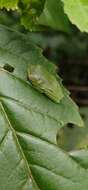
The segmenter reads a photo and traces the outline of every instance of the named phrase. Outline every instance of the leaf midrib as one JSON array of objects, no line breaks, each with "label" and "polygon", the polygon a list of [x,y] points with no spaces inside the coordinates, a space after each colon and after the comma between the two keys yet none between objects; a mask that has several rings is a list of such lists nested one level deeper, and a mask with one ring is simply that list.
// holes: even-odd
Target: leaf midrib
[{"label": "leaf midrib", "polygon": [[[22,156],[24,161],[25,161],[25,165],[28,173],[28,177],[29,179],[32,178],[31,170],[30,169],[28,164],[24,153],[23,152],[17,137],[14,129],[13,128],[13,127],[9,119],[7,114],[1,101],[0,100],[0,105],[3,111],[3,114],[6,116],[4,118],[8,121],[8,125],[10,129],[14,135],[17,143],[19,146],[19,148],[21,155]],[[28,179],[27,180],[28,182]],[[27,182],[26,181],[26,183],[27,183]]]}]

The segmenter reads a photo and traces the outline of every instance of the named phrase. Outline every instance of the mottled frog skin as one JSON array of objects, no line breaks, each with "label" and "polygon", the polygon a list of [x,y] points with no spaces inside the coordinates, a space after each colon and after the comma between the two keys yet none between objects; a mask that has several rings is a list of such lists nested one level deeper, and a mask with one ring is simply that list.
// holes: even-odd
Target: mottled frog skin
[{"label": "mottled frog skin", "polygon": [[44,65],[40,64],[32,64],[34,65],[30,65],[28,69],[28,77],[31,82],[31,83],[34,87],[35,88],[42,93],[44,93],[46,95],[52,100],[57,103],[61,102],[60,101],[63,97],[64,96],[63,91],[60,85],[58,80],[57,79],[54,75],[55,74],[50,73]]}]

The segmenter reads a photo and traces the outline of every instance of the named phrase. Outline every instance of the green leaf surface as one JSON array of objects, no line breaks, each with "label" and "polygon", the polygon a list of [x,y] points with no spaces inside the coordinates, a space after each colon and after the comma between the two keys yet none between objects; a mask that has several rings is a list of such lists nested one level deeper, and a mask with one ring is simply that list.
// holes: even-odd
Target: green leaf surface
[{"label": "green leaf surface", "polygon": [[73,151],[70,152],[70,156],[75,160],[76,160],[76,162],[80,163],[80,164],[83,168],[88,169],[88,148],[85,149]]},{"label": "green leaf surface", "polygon": [[[27,82],[27,74],[28,68],[30,64],[43,64],[48,67],[49,72],[55,72],[55,66],[45,58],[44,57],[40,48],[38,48],[34,45],[33,44],[30,39],[26,38],[26,36],[14,31],[11,31],[10,29],[1,26],[0,29],[0,65],[1,67],[5,67],[7,65],[11,66],[14,69],[12,73],[13,74],[18,77],[22,78],[23,80]],[[50,115],[54,117],[55,117],[56,121],[57,121],[63,125],[69,122],[69,123],[73,123],[79,125],[79,126],[83,126],[83,122],[79,114],[78,109],[78,108],[68,95],[67,91],[64,89],[63,88],[65,96],[60,103],[60,104],[57,105],[50,100],[46,97],[40,93],[38,93],[38,98],[39,100],[36,99],[35,94],[38,92],[34,91],[34,97],[33,102],[37,101],[36,102],[37,109],[42,112],[49,112],[49,108],[50,110]],[[7,94],[7,91],[4,93]],[[29,84],[28,87],[30,88]],[[42,104],[40,102],[41,100]],[[28,101],[28,96],[27,99]]]},{"label": "green leaf surface", "polygon": [[[39,187],[39,189],[46,190],[84,190],[82,189],[87,190],[88,186],[88,170],[84,168],[82,164],[81,166],[81,162],[79,162],[69,156],[69,154],[68,154],[55,146],[38,139],[38,138],[31,136],[30,137],[24,134],[18,134],[19,140],[24,150],[24,154],[26,155],[28,163],[30,163],[30,167],[35,180],[37,183]],[[88,168],[87,166],[86,164],[86,168]]]},{"label": "green leaf surface", "polygon": [[14,190],[25,189],[25,187],[27,183],[30,179],[29,175],[29,171],[27,167],[27,162],[26,164],[25,158],[22,151],[21,150],[19,143],[16,137],[15,133],[9,120],[8,119],[8,118],[0,101],[0,189],[3,190],[7,189],[8,190]]},{"label": "green leaf surface", "polygon": [[88,1],[86,0],[62,0],[64,4],[64,8],[65,12],[68,16],[72,23],[76,25],[82,32],[88,32]]},{"label": "green leaf surface", "polygon": [[27,71],[30,64],[42,64],[46,65],[49,71],[52,72],[56,69],[55,65],[48,61],[42,54],[42,50],[38,47],[33,44],[30,38],[26,37],[27,36],[23,34],[15,31],[10,30],[8,27],[3,27],[5,26],[0,25],[0,66],[2,67],[7,66],[9,65],[13,67],[13,72],[16,76],[20,76],[20,78],[27,80]]},{"label": "green leaf surface", "polygon": [[[59,129],[64,125],[69,122],[71,122],[80,125],[84,125],[80,117],[77,106],[75,104],[68,95],[67,90],[65,96],[59,104],[57,104],[52,101],[47,97],[40,93],[31,86],[27,81],[27,72],[29,65],[34,63],[38,63],[46,65],[49,62],[42,55],[41,50],[34,45],[32,43],[29,39],[19,33],[10,30],[5,27],[1,26],[0,31],[0,95],[0,108],[1,112],[0,121],[0,152],[1,150],[0,159],[0,190],[22,190],[65,190],[73,188],[73,190],[77,190],[82,189],[87,190],[88,184],[87,175],[85,169],[80,166],[77,162],[73,160],[72,155],[71,156],[57,147],[56,136]],[[50,62],[50,67],[48,68],[51,73],[55,74],[55,68]],[[20,160],[22,160],[20,167]],[[9,72],[5,71],[9,69]],[[62,80],[59,77],[58,80]],[[85,175],[85,181],[83,180]],[[10,134],[9,136],[5,135]]]},{"label": "green leaf surface", "polygon": [[18,5],[18,0],[0,0],[0,7],[1,9],[6,8],[7,10],[11,9],[15,10],[13,9],[17,9]]},{"label": "green leaf surface", "polygon": [[[25,131],[32,131],[33,133],[37,133],[38,136],[42,136],[45,139],[54,143],[56,142],[56,135],[57,131],[60,127],[66,123],[67,123],[73,119],[73,122],[81,121],[77,112],[75,116],[76,118],[71,117],[71,113],[73,115],[75,112],[76,108],[73,102],[68,98],[64,99],[60,104],[56,104],[49,99],[45,96],[40,93],[30,86],[25,82],[19,79],[13,77],[15,76],[11,75],[8,75],[10,74],[6,72],[2,70],[1,69],[0,80],[0,92],[4,99],[3,98],[4,104],[6,101],[6,106],[8,110],[9,107],[9,112],[10,118],[12,115],[12,121],[14,126],[14,123],[17,123],[17,127],[15,128],[19,129],[19,119],[22,126],[22,124],[26,124],[24,130]],[[15,112],[13,116],[13,108]],[[70,110],[68,115],[67,110]],[[30,122],[30,128],[28,127]],[[38,126],[35,125],[38,123]],[[15,99],[15,103],[14,105],[14,101]],[[4,84],[4,89],[3,87]],[[21,110],[20,108],[21,105]]]},{"label": "green leaf surface", "polygon": [[[58,111],[57,103],[56,105],[51,101],[47,100],[42,94],[39,97],[39,93],[30,86],[24,81],[1,69],[0,70],[0,109],[1,113],[0,118],[0,176],[0,190],[8,189],[7,190],[13,189],[16,190],[69,190],[88,190],[88,172],[87,167],[88,164],[86,164],[85,168],[81,162],[77,160],[72,157],[72,153],[67,153],[63,151],[54,144],[54,138],[51,139],[52,129],[53,129],[54,135],[57,127],[57,122],[54,113],[57,106],[57,113]],[[35,185],[34,188],[31,180],[32,179]],[[41,111],[43,105],[43,109],[41,113]],[[53,110],[50,109],[53,107]]]},{"label": "green leaf surface", "polygon": [[39,24],[51,27],[57,30],[66,31],[64,32],[69,32],[70,30],[69,20],[68,19],[64,12],[63,5],[61,1],[62,0],[46,0],[45,5],[43,12],[40,17],[38,23],[39,21]]}]

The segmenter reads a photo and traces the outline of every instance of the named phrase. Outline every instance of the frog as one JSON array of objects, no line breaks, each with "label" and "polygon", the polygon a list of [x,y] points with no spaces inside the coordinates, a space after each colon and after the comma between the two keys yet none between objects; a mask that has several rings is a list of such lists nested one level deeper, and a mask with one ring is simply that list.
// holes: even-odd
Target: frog
[{"label": "frog", "polygon": [[60,103],[60,102],[64,96],[63,90],[58,80],[57,81],[57,77],[51,72],[49,72],[49,70],[42,64],[31,64],[28,68],[28,78],[34,88],[45,95],[49,98],[56,103]]}]

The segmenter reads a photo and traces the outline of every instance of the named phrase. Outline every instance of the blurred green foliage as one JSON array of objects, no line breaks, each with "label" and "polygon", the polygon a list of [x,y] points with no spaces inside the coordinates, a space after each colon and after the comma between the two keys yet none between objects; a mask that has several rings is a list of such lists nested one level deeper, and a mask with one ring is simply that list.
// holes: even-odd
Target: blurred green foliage
[{"label": "blurred green foliage", "polygon": [[59,146],[65,150],[69,151],[74,150],[86,148],[88,148],[88,107],[82,107],[84,108],[80,108],[80,112],[85,122],[85,128],[78,128],[75,126],[71,124],[68,125],[58,131],[57,141]]}]

